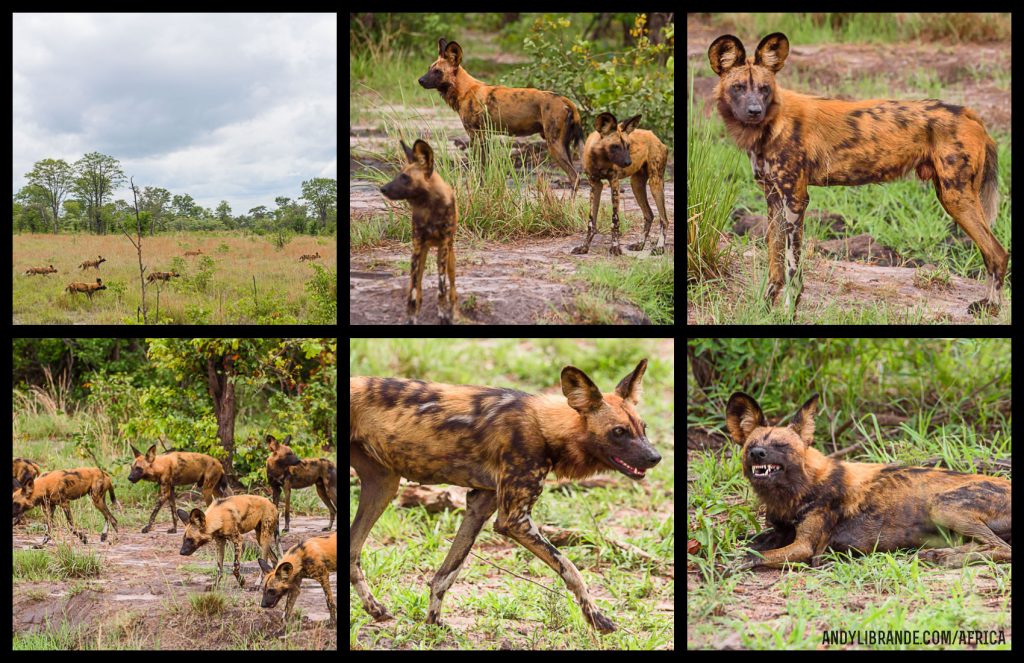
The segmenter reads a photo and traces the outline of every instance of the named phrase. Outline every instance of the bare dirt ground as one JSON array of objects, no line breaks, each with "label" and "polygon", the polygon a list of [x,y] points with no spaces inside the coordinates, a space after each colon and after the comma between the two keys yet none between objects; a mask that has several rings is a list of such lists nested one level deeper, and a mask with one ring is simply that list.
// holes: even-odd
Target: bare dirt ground
[{"label": "bare dirt ground", "polygon": [[[185,526],[179,523],[177,533],[170,535],[168,513],[161,511],[151,533],[141,534],[138,527],[120,523],[117,536],[111,531],[107,543],[100,543],[98,531],[75,520],[76,526],[88,534],[86,546],[70,534],[61,515],[56,516],[55,539],[72,547],[75,555],[99,557],[99,572],[56,581],[52,577],[79,572],[85,562],[65,562],[52,541],[39,554],[48,554],[51,566],[43,580],[14,578],[13,597],[13,632],[16,636],[30,632],[54,634],[60,639],[57,649],[149,649],[172,650],[284,649],[337,650],[337,629],[329,624],[329,614],[322,588],[316,581],[304,579],[287,634],[281,633],[285,598],[273,609],[261,609],[262,574],[256,561],[241,561],[245,587],[240,589],[231,571],[235,553],[232,544],[225,545],[224,575],[216,592],[206,591],[216,577],[216,546],[211,542],[188,558],[179,554]],[[280,537],[282,551],[312,536],[322,535],[328,518],[292,516],[291,530]],[[40,514],[36,511],[29,514],[28,525],[14,528],[13,551],[29,550],[43,539]],[[256,548],[255,538],[250,532],[244,536],[245,548]],[[336,572],[331,574],[331,588],[336,601],[338,597]],[[301,627],[297,626],[296,614],[301,609]],[[121,514],[114,508],[114,514],[121,522]]]}]

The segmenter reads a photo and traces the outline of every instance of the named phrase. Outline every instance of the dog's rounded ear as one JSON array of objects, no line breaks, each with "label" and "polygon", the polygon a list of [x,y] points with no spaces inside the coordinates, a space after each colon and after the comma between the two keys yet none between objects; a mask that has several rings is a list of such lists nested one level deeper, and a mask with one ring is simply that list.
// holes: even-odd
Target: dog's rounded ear
[{"label": "dog's rounded ear", "polygon": [[819,397],[819,393],[814,393],[801,407],[794,415],[790,424],[791,428],[798,433],[804,443],[809,446],[813,443],[814,427],[815,429],[814,417],[817,411],[817,402]]},{"label": "dog's rounded ear", "polygon": [[761,409],[755,399],[742,392],[735,392],[729,399],[726,409],[726,424],[733,441],[740,445],[744,444],[752,431],[758,427],[767,426],[767,421]]}]

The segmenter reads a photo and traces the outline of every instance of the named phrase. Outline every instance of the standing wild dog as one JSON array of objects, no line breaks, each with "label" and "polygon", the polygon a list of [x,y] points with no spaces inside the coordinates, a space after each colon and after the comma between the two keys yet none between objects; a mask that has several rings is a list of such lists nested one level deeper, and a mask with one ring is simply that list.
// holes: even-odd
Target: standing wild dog
[{"label": "standing wild dog", "polygon": [[653,256],[665,251],[667,218],[664,197],[664,175],[667,163],[667,148],[651,131],[636,129],[642,115],[637,115],[621,123],[609,112],[599,114],[595,121],[596,130],[587,139],[583,153],[583,168],[587,175],[591,188],[591,211],[585,243],[571,250],[572,254],[586,254],[595,235],[602,188],[602,179],[609,179],[612,199],[612,236],[609,254],[621,256],[619,225],[619,178],[629,177],[634,196],[643,213],[645,224],[642,241],[627,246],[629,250],[642,251],[648,239],[654,216],[647,199],[646,186],[649,181],[659,213],[661,236],[651,252]]},{"label": "standing wild dog", "polygon": [[544,477],[551,471],[560,477],[583,478],[610,468],[638,480],[662,458],[646,438],[645,425],[636,411],[647,363],[646,359],[620,381],[613,393],[603,394],[582,370],[568,365],[561,372],[562,395],[532,395],[509,389],[431,383],[415,380],[363,377],[350,378],[350,463],[362,482],[358,510],[350,530],[350,579],[366,611],[377,620],[390,618],[384,606],[373,597],[360,566],[360,551],[370,530],[398,490],[400,476],[425,484],[446,483],[469,487],[466,514],[444,562],[432,580],[427,624],[439,624],[441,603],[485,522],[497,511],[494,530],[518,542],[557,572],[574,594],[588,623],[603,634],[615,630],[613,622],[598,611],[575,565],[542,535],[531,519],[531,509],[542,492]]},{"label": "standing wild dog", "polygon": [[202,250],[200,249],[195,249],[197,250],[193,250],[185,251],[184,254],[185,257],[194,257],[202,255]]},{"label": "standing wild dog", "polygon": [[760,566],[780,567],[787,562],[815,562],[827,548],[837,551],[882,552],[940,543],[939,526],[978,540],[981,544],[926,551],[920,557],[952,566],[975,559],[1011,560],[1011,484],[1007,479],[931,468],[837,461],[827,457],[812,447],[818,396],[814,394],[793,417],[788,426],[770,426],[755,399],[739,391],[730,397],[726,410],[726,424],[733,441],[742,446],[743,471],[766,508],[769,529],[754,538],[751,546],[764,557],[750,556],[737,567],[741,570]]},{"label": "standing wild dog", "polygon": [[160,280],[165,282],[169,281],[173,277],[180,277],[180,274],[175,271],[171,271],[169,272],[153,272],[147,275],[147,281],[152,283],[157,280]]},{"label": "standing wild dog", "polygon": [[572,101],[555,93],[531,88],[513,88],[497,85],[488,85],[472,77],[461,66],[463,53],[459,44],[441,38],[438,42],[439,57],[418,81],[421,86],[428,89],[437,89],[447,104],[457,112],[474,146],[481,147],[482,138],[479,134],[487,128],[488,124],[496,130],[514,136],[526,136],[539,133],[545,140],[551,155],[568,176],[574,195],[578,187],[579,176],[572,163],[572,147],[583,141],[583,132],[579,113]]},{"label": "standing wild dog", "polygon": [[320,259],[321,257],[318,251],[313,254],[304,254],[300,257],[300,261],[314,261]]},{"label": "standing wild dog", "polygon": [[980,248],[989,276],[988,297],[968,306],[971,314],[998,312],[1009,256],[988,227],[998,209],[997,149],[977,114],[970,109],[933,99],[918,101],[885,100],[845,101],[807,96],[777,87],[775,77],[790,51],[786,35],[774,32],[759,43],[753,59],[748,59],[743,46],[737,37],[727,34],[714,40],[708,51],[712,69],[721,77],[715,93],[718,109],[732,138],[748,153],[755,177],[765,193],[768,207],[769,301],[774,304],[783,289],[787,308],[794,288],[798,304],[802,283],[794,283],[800,258],[804,213],[809,201],[807,186],[857,185],[894,180],[914,169],[922,180],[932,179],[939,202]]},{"label": "standing wild dog", "polygon": [[97,260],[86,260],[80,264],[80,269],[84,270],[88,268],[94,268],[98,270],[101,263],[107,260],[100,255]]},{"label": "standing wild dog", "polygon": [[330,531],[335,519],[337,500],[337,472],[335,464],[326,458],[310,459],[300,459],[288,445],[291,439],[291,434],[280,442],[269,433],[266,437],[266,442],[271,453],[266,462],[268,481],[272,489],[273,504],[278,507],[282,488],[285,496],[285,525],[281,532],[288,532],[290,528],[290,497],[292,489],[300,489],[315,485],[318,494],[329,510],[329,524],[321,531]]},{"label": "standing wild dog", "polygon": [[100,290],[107,289],[107,286],[103,285],[101,279],[97,277],[95,284],[91,284],[82,282],[75,282],[71,283],[67,286],[66,291],[72,294],[76,292],[82,292],[86,294],[91,302],[91,299],[94,293]]},{"label": "standing wild dog", "polygon": [[69,470],[62,470],[47,472],[37,477],[28,476],[19,489],[13,492],[13,516],[18,519],[25,511],[42,504],[46,518],[46,532],[44,540],[36,546],[44,546],[50,539],[54,509],[59,505],[62,509],[72,532],[86,545],[87,541],[86,534],[75,529],[69,507],[70,501],[89,495],[95,507],[103,514],[105,521],[101,536],[101,542],[106,541],[109,524],[117,534],[117,521],[108,509],[103,496],[109,492],[111,503],[117,504],[110,475],[97,468],[85,467]]},{"label": "standing wild dog", "polygon": [[260,547],[262,559],[269,559],[272,542],[275,548],[274,559],[281,559],[278,525],[278,510],[268,499],[253,495],[239,495],[217,500],[205,512],[195,507],[190,513],[178,508],[176,514],[186,525],[180,555],[188,556],[210,541],[216,542],[218,554],[218,577],[213,586],[218,586],[222,576],[225,542],[232,541],[235,551],[233,573],[240,587],[244,587],[244,580],[240,572],[240,558],[242,547],[242,534],[254,530]]},{"label": "standing wild dog", "polygon": [[328,535],[312,537],[289,549],[275,567],[261,559],[257,561],[265,574],[263,585],[264,589],[261,604],[262,608],[274,608],[282,597],[287,596],[284,619],[286,625],[290,617],[294,604],[299,596],[302,578],[307,577],[319,582],[324,591],[330,615],[330,624],[336,624],[336,606],[331,591],[328,572],[337,570],[337,531]]},{"label": "standing wild dog", "polygon": [[33,275],[38,274],[43,275],[47,275],[50,273],[56,273],[59,271],[51,265],[47,267],[31,267],[26,270],[24,274],[27,275]]},{"label": "standing wild dog", "polygon": [[168,533],[176,533],[175,504],[174,486],[195,483],[197,488],[201,487],[205,502],[208,506],[213,500],[214,490],[221,497],[231,494],[220,461],[206,454],[190,452],[172,452],[160,455],[156,455],[156,445],[152,445],[144,455],[131,446],[135,459],[128,478],[130,482],[135,483],[141,479],[158,483],[161,488],[156,505],[147,524],[140,532],[145,533],[150,531],[157,515],[164,502],[169,503],[172,521],[172,526]]},{"label": "standing wild dog", "polygon": [[425,141],[416,140],[411,150],[400,140],[408,163],[392,181],[381,187],[381,193],[391,200],[408,200],[412,209],[412,251],[410,288],[407,303],[407,324],[416,324],[422,300],[422,276],[430,248],[437,247],[438,275],[438,310],[441,324],[452,324],[457,298],[455,284],[455,259],[454,240],[458,215],[455,196],[452,190],[434,170],[434,157],[432,149]]}]

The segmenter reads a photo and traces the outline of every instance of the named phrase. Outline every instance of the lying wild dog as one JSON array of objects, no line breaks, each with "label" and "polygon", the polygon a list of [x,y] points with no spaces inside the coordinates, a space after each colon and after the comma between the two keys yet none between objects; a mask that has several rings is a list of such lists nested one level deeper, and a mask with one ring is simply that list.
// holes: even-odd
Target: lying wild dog
[{"label": "lying wild dog", "polygon": [[528,394],[509,389],[441,384],[394,378],[350,377],[350,463],[362,481],[358,510],[350,530],[350,580],[366,611],[378,621],[389,618],[386,608],[373,597],[360,567],[360,552],[369,532],[398,490],[400,476],[426,484],[446,483],[473,488],[467,495],[467,512],[446,558],[432,580],[427,624],[439,624],[442,598],[453,583],[484,523],[497,511],[494,530],[518,542],[558,573],[574,594],[588,623],[603,634],[616,628],[596,607],[575,565],[541,534],[530,515],[549,471],[561,477],[582,478],[610,468],[638,481],[662,458],[646,438],[645,427],[636,410],[647,363],[646,358],[619,382],[613,393],[603,394],[582,370],[568,365],[561,371],[562,396]]},{"label": "lying wild dog", "polygon": [[843,552],[883,552],[940,543],[940,527],[977,539],[981,544],[921,552],[921,558],[953,567],[972,560],[1011,561],[1011,482],[1002,478],[932,468],[837,461],[812,448],[818,395],[814,394],[795,414],[787,426],[770,426],[755,399],[739,391],[731,396],[726,407],[726,424],[733,441],[742,446],[743,471],[767,510],[767,522],[772,528],[761,533],[750,543],[762,556],[751,555],[732,570],[764,566],[780,568],[788,562],[808,562],[814,565],[827,549]]},{"label": "lying wild dog", "polygon": [[526,136],[539,133],[545,140],[550,154],[567,175],[575,195],[579,182],[579,176],[572,163],[571,153],[574,145],[578,145],[584,137],[579,113],[572,101],[555,93],[531,88],[514,88],[486,84],[469,75],[461,66],[463,54],[460,44],[440,38],[438,42],[439,55],[426,74],[417,81],[425,89],[437,89],[447,104],[458,113],[473,146],[482,152],[482,133],[489,126],[496,130],[514,136]]},{"label": "lying wild dog", "polygon": [[291,434],[280,442],[269,433],[266,437],[266,442],[271,453],[266,462],[268,481],[271,487],[274,505],[278,507],[282,488],[285,496],[285,525],[281,532],[288,532],[290,528],[290,496],[292,488],[299,489],[315,485],[318,495],[328,508],[329,514],[329,524],[321,531],[330,531],[335,519],[337,500],[337,473],[335,464],[326,458],[301,460],[288,445],[291,439]]},{"label": "lying wild dog", "polygon": [[184,254],[185,257],[192,257],[202,255],[202,251],[201,249],[197,249],[195,250],[185,251]]},{"label": "lying wild dog", "polygon": [[144,455],[131,445],[135,459],[128,478],[133,484],[141,480],[153,481],[159,484],[160,491],[156,506],[152,513],[148,523],[140,532],[145,533],[149,532],[161,507],[165,502],[169,504],[172,520],[172,526],[168,533],[176,533],[175,504],[174,486],[195,483],[197,488],[201,487],[205,502],[208,506],[213,500],[214,490],[221,497],[231,494],[220,461],[206,454],[190,452],[173,452],[156,455],[156,445],[152,445]]},{"label": "lying wild dog", "polygon": [[59,271],[51,265],[47,267],[31,267],[27,269],[24,273],[26,275],[33,275],[38,274],[43,275],[47,275],[50,273],[56,273]]},{"label": "lying wild dog", "polygon": [[173,277],[180,277],[180,274],[175,271],[171,271],[169,272],[154,272],[150,273],[147,277],[147,281],[152,282],[159,280],[166,282],[170,280]]},{"label": "lying wild dog", "polygon": [[97,278],[95,284],[91,284],[82,282],[75,282],[71,283],[67,286],[66,291],[72,294],[76,292],[83,292],[89,297],[90,301],[94,293],[100,290],[107,289],[107,286],[103,285],[101,279]]},{"label": "lying wild dog", "polygon": [[50,539],[54,510],[57,505],[61,506],[73,534],[79,537],[83,544],[87,543],[86,534],[75,529],[68,503],[89,494],[95,507],[103,514],[105,522],[101,535],[101,542],[106,541],[109,524],[117,534],[117,521],[108,509],[104,499],[104,494],[109,492],[112,505],[117,503],[110,475],[100,469],[91,467],[84,467],[75,469],[51,471],[36,477],[29,476],[24,482],[20,489],[13,492],[13,514],[16,519],[29,509],[42,505],[46,519],[46,534],[44,540],[35,547],[43,547]]},{"label": "lying wild dog", "polygon": [[80,269],[94,268],[98,270],[101,263],[107,260],[100,255],[97,260],[86,260],[80,264]]},{"label": "lying wild dog", "polygon": [[321,258],[318,251],[314,254],[304,254],[300,257],[300,261],[311,261],[316,260]]},{"label": "lying wild dog", "polygon": [[591,212],[584,244],[572,249],[571,254],[587,254],[596,230],[603,178],[609,180],[612,202],[612,236],[609,254],[621,256],[619,224],[619,180],[628,176],[636,200],[645,219],[644,233],[641,241],[627,246],[629,250],[638,251],[643,249],[649,237],[654,215],[647,199],[646,187],[648,182],[658,208],[661,233],[657,243],[651,250],[652,255],[663,254],[665,249],[667,217],[664,195],[664,175],[667,163],[667,148],[652,132],[636,128],[642,115],[637,115],[621,123],[610,113],[601,113],[595,120],[596,131],[587,138],[583,153],[583,168],[587,175],[591,188]]},{"label": "lying wild dog", "polygon": [[218,577],[213,586],[218,586],[222,576],[225,542],[232,541],[235,551],[233,573],[240,587],[244,587],[244,580],[240,572],[240,557],[242,549],[242,534],[253,530],[261,549],[262,559],[269,559],[272,541],[275,547],[274,560],[279,560],[281,556],[278,527],[278,510],[268,499],[253,495],[238,495],[215,501],[205,512],[195,507],[190,513],[177,508],[177,516],[186,526],[180,554],[187,557],[211,540],[216,543],[218,554]]},{"label": "lying wild dog", "polygon": [[337,570],[337,531],[328,535],[309,538],[288,550],[275,567],[260,558],[257,562],[265,575],[263,585],[262,608],[274,608],[282,597],[287,596],[284,618],[284,624],[288,623],[294,605],[300,593],[301,581],[307,577],[319,582],[324,591],[330,615],[330,624],[336,624],[336,606],[330,588],[329,572]]},{"label": "lying wild dog", "polygon": [[455,259],[454,240],[458,214],[454,193],[434,169],[434,156],[432,148],[424,141],[416,140],[411,150],[400,140],[407,162],[399,174],[381,189],[382,194],[393,200],[408,200],[412,209],[412,250],[410,287],[407,303],[407,324],[416,324],[422,300],[422,277],[430,247],[437,247],[438,275],[438,310],[441,324],[452,324],[457,298],[455,284]]}]

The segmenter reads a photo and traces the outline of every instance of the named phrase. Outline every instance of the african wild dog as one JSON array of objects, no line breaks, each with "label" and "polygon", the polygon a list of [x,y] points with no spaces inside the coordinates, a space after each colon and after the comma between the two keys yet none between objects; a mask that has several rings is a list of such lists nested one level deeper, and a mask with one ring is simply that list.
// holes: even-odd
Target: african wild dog
[{"label": "african wild dog", "polygon": [[108,524],[117,532],[117,521],[108,509],[103,496],[109,492],[111,503],[117,504],[110,475],[100,469],[91,467],[76,468],[78,469],[50,471],[37,477],[28,476],[19,489],[13,492],[13,517],[18,518],[28,510],[36,506],[43,506],[46,519],[46,537],[35,547],[43,547],[50,539],[54,509],[59,505],[62,509],[72,532],[86,545],[87,541],[86,534],[75,529],[69,507],[70,501],[89,495],[95,507],[103,514],[105,521],[100,540],[104,542],[107,538]]},{"label": "african wild dog", "polygon": [[272,490],[273,504],[278,507],[282,488],[285,496],[285,525],[281,532],[288,532],[290,528],[290,498],[292,489],[300,489],[315,485],[318,495],[328,508],[329,514],[329,524],[321,531],[330,531],[335,521],[337,500],[337,472],[335,464],[326,458],[310,459],[300,459],[288,445],[291,439],[291,434],[281,441],[268,434],[265,439],[271,453],[266,462],[268,481]]},{"label": "african wild dog", "polygon": [[711,43],[708,53],[712,69],[721,77],[715,92],[718,109],[732,138],[748,153],[754,174],[766,197],[769,211],[769,301],[774,303],[783,289],[787,308],[794,288],[797,304],[803,283],[795,283],[800,256],[804,213],[809,201],[807,186],[854,185],[891,181],[915,169],[919,178],[933,182],[939,202],[980,248],[989,276],[988,297],[968,306],[971,314],[998,313],[1009,256],[988,227],[998,209],[997,151],[979,116],[970,109],[936,100],[911,101],[889,100],[846,101],[805,96],[777,86],[775,75],[784,65],[790,46],[785,34],[773,33],[760,42],[752,59],[747,58],[744,47],[734,35],[723,35]]},{"label": "african wild dog", "polygon": [[94,268],[98,270],[101,263],[107,260],[100,255],[97,260],[86,260],[80,264],[80,269]]},{"label": "african wild dog", "polygon": [[200,249],[195,249],[197,250],[193,250],[185,251],[184,254],[185,257],[193,257],[197,256],[202,255],[202,250]]},{"label": "african wild dog", "polygon": [[147,281],[152,283],[157,280],[160,280],[165,282],[169,281],[173,277],[180,277],[180,274],[175,271],[165,272],[160,272],[156,271],[158,272],[153,272],[147,275]]},{"label": "african wild dog", "polygon": [[47,275],[50,273],[56,273],[59,271],[51,265],[47,267],[31,267],[27,269],[24,273],[26,275],[33,275],[38,274],[43,275]]},{"label": "african wild dog", "polygon": [[418,81],[421,86],[428,89],[437,89],[447,104],[458,113],[474,147],[482,147],[482,132],[489,126],[498,131],[514,136],[526,136],[539,133],[545,140],[550,154],[568,176],[574,195],[578,187],[579,176],[572,163],[571,153],[574,145],[578,145],[584,137],[579,113],[572,101],[555,93],[531,88],[514,88],[486,84],[469,75],[461,66],[463,52],[459,44],[441,38],[438,42],[439,57]]},{"label": "african wild dog", "polygon": [[195,507],[190,513],[178,508],[176,514],[186,525],[180,555],[188,556],[210,541],[216,542],[218,556],[218,576],[213,586],[218,586],[222,576],[225,542],[232,541],[235,551],[233,573],[240,587],[244,587],[244,580],[240,572],[240,557],[242,549],[242,535],[247,532],[254,531],[261,550],[261,559],[268,559],[272,553],[271,544],[275,546],[274,557],[275,561],[281,558],[278,525],[278,510],[268,499],[254,495],[239,495],[217,500],[204,511]]},{"label": "african wild dog", "polygon": [[438,310],[441,324],[452,324],[457,298],[455,284],[455,259],[454,240],[458,215],[455,194],[435,170],[433,150],[425,141],[416,140],[411,150],[400,140],[407,162],[400,173],[389,183],[381,187],[381,193],[391,200],[408,200],[412,209],[412,251],[410,287],[407,303],[407,324],[416,324],[422,301],[422,277],[430,247],[437,247],[438,275]]},{"label": "african wild dog", "polygon": [[172,526],[167,533],[175,533],[177,524],[175,517],[175,501],[174,486],[195,483],[197,488],[201,487],[205,503],[209,505],[213,500],[214,490],[221,497],[231,494],[220,461],[206,454],[190,452],[173,452],[156,455],[156,445],[152,445],[144,455],[131,445],[135,459],[128,478],[129,482],[136,483],[141,479],[158,483],[160,490],[156,506],[152,513],[148,523],[140,532],[145,533],[149,532],[161,507],[168,501],[172,519]]},{"label": "african wild dog", "polygon": [[609,179],[612,201],[612,235],[609,254],[621,255],[619,240],[619,178],[629,177],[634,196],[643,213],[645,224],[642,241],[627,246],[628,250],[642,251],[648,239],[654,216],[647,199],[646,186],[649,181],[659,213],[661,236],[651,251],[652,255],[663,254],[665,249],[667,219],[664,195],[664,175],[667,163],[667,148],[652,132],[636,128],[642,115],[637,115],[621,123],[609,112],[599,114],[595,121],[596,131],[589,136],[583,149],[583,168],[587,175],[591,188],[591,212],[584,244],[572,249],[572,254],[586,254],[595,235],[602,188],[602,179]]},{"label": "african wild dog", "polygon": [[743,471],[767,510],[767,522],[773,529],[760,533],[751,544],[764,558],[751,555],[736,568],[747,569],[757,566],[780,567],[787,562],[816,562],[827,548],[837,551],[880,552],[940,543],[939,526],[978,540],[983,544],[931,550],[921,554],[922,558],[952,566],[976,559],[1011,560],[1011,484],[1007,479],[931,468],[836,461],[812,448],[818,394],[813,395],[793,416],[788,426],[770,426],[755,399],[739,391],[731,396],[726,408],[726,424],[733,441],[742,446]]},{"label": "african wild dog", "polygon": [[97,277],[95,284],[80,282],[75,282],[71,283],[67,286],[66,291],[72,294],[76,292],[82,292],[86,294],[90,300],[96,291],[107,289],[107,286],[103,285],[101,279]]},{"label": "african wild dog", "polygon": [[321,257],[318,251],[314,254],[304,254],[300,257],[299,261],[314,261],[320,259]]},{"label": "african wild dog", "polygon": [[261,559],[257,561],[265,574],[261,607],[266,608],[274,608],[282,597],[287,597],[285,608],[284,621],[286,625],[300,592],[302,578],[310,578],[319,582],[324,591],[330,615],[330,624],[336,624],[336,606],[330,588],[329,572],[337,570],[337,531],[328,535],[312,537],[289,549],[275,567]]},{"label": "african wild dog", "polygon": [[432,580],[427,624],[439,624],[442,598],[453,583],[484,523],[498,510],[493,530],[518,542],[558,573],[574,594],[588,623],[603,634],[615,630],[613,622],[598,611],[575,565],[541,534],[531,519],[531,511],[542,490],[545,476],[552,471],[559,477],[582,478],[610,468],[638,480],[662,459],[646,437],[645,426],[636,411],[647,363],[646,359],[620,381],[613,393],[603,394],[582,370],[568,365],[561,372],[562,395],[532,395],[509,389],[443,384],[394,378],[356,377],[350,379],[350,463],[362,481],[358,510],[350,530],[350,579],[366,611],[377,620],[390,618],[384,606],[373,597],[360,566],[360,551],[370,530],[397,491],[400,477],[426,484],[446,483],[469,487],[466,514],[444,562]]},{"label": "african wild dog", "polygon": [[[12,490],[19,490],[29,479],[33,479],[40,474],[40,469],[38,464],[31,460],[19,458],[14,458],[12,469],[13,486]],[[17,524],[21,522],[21,516],[19,515],[13,519],[13,524]]]}]

